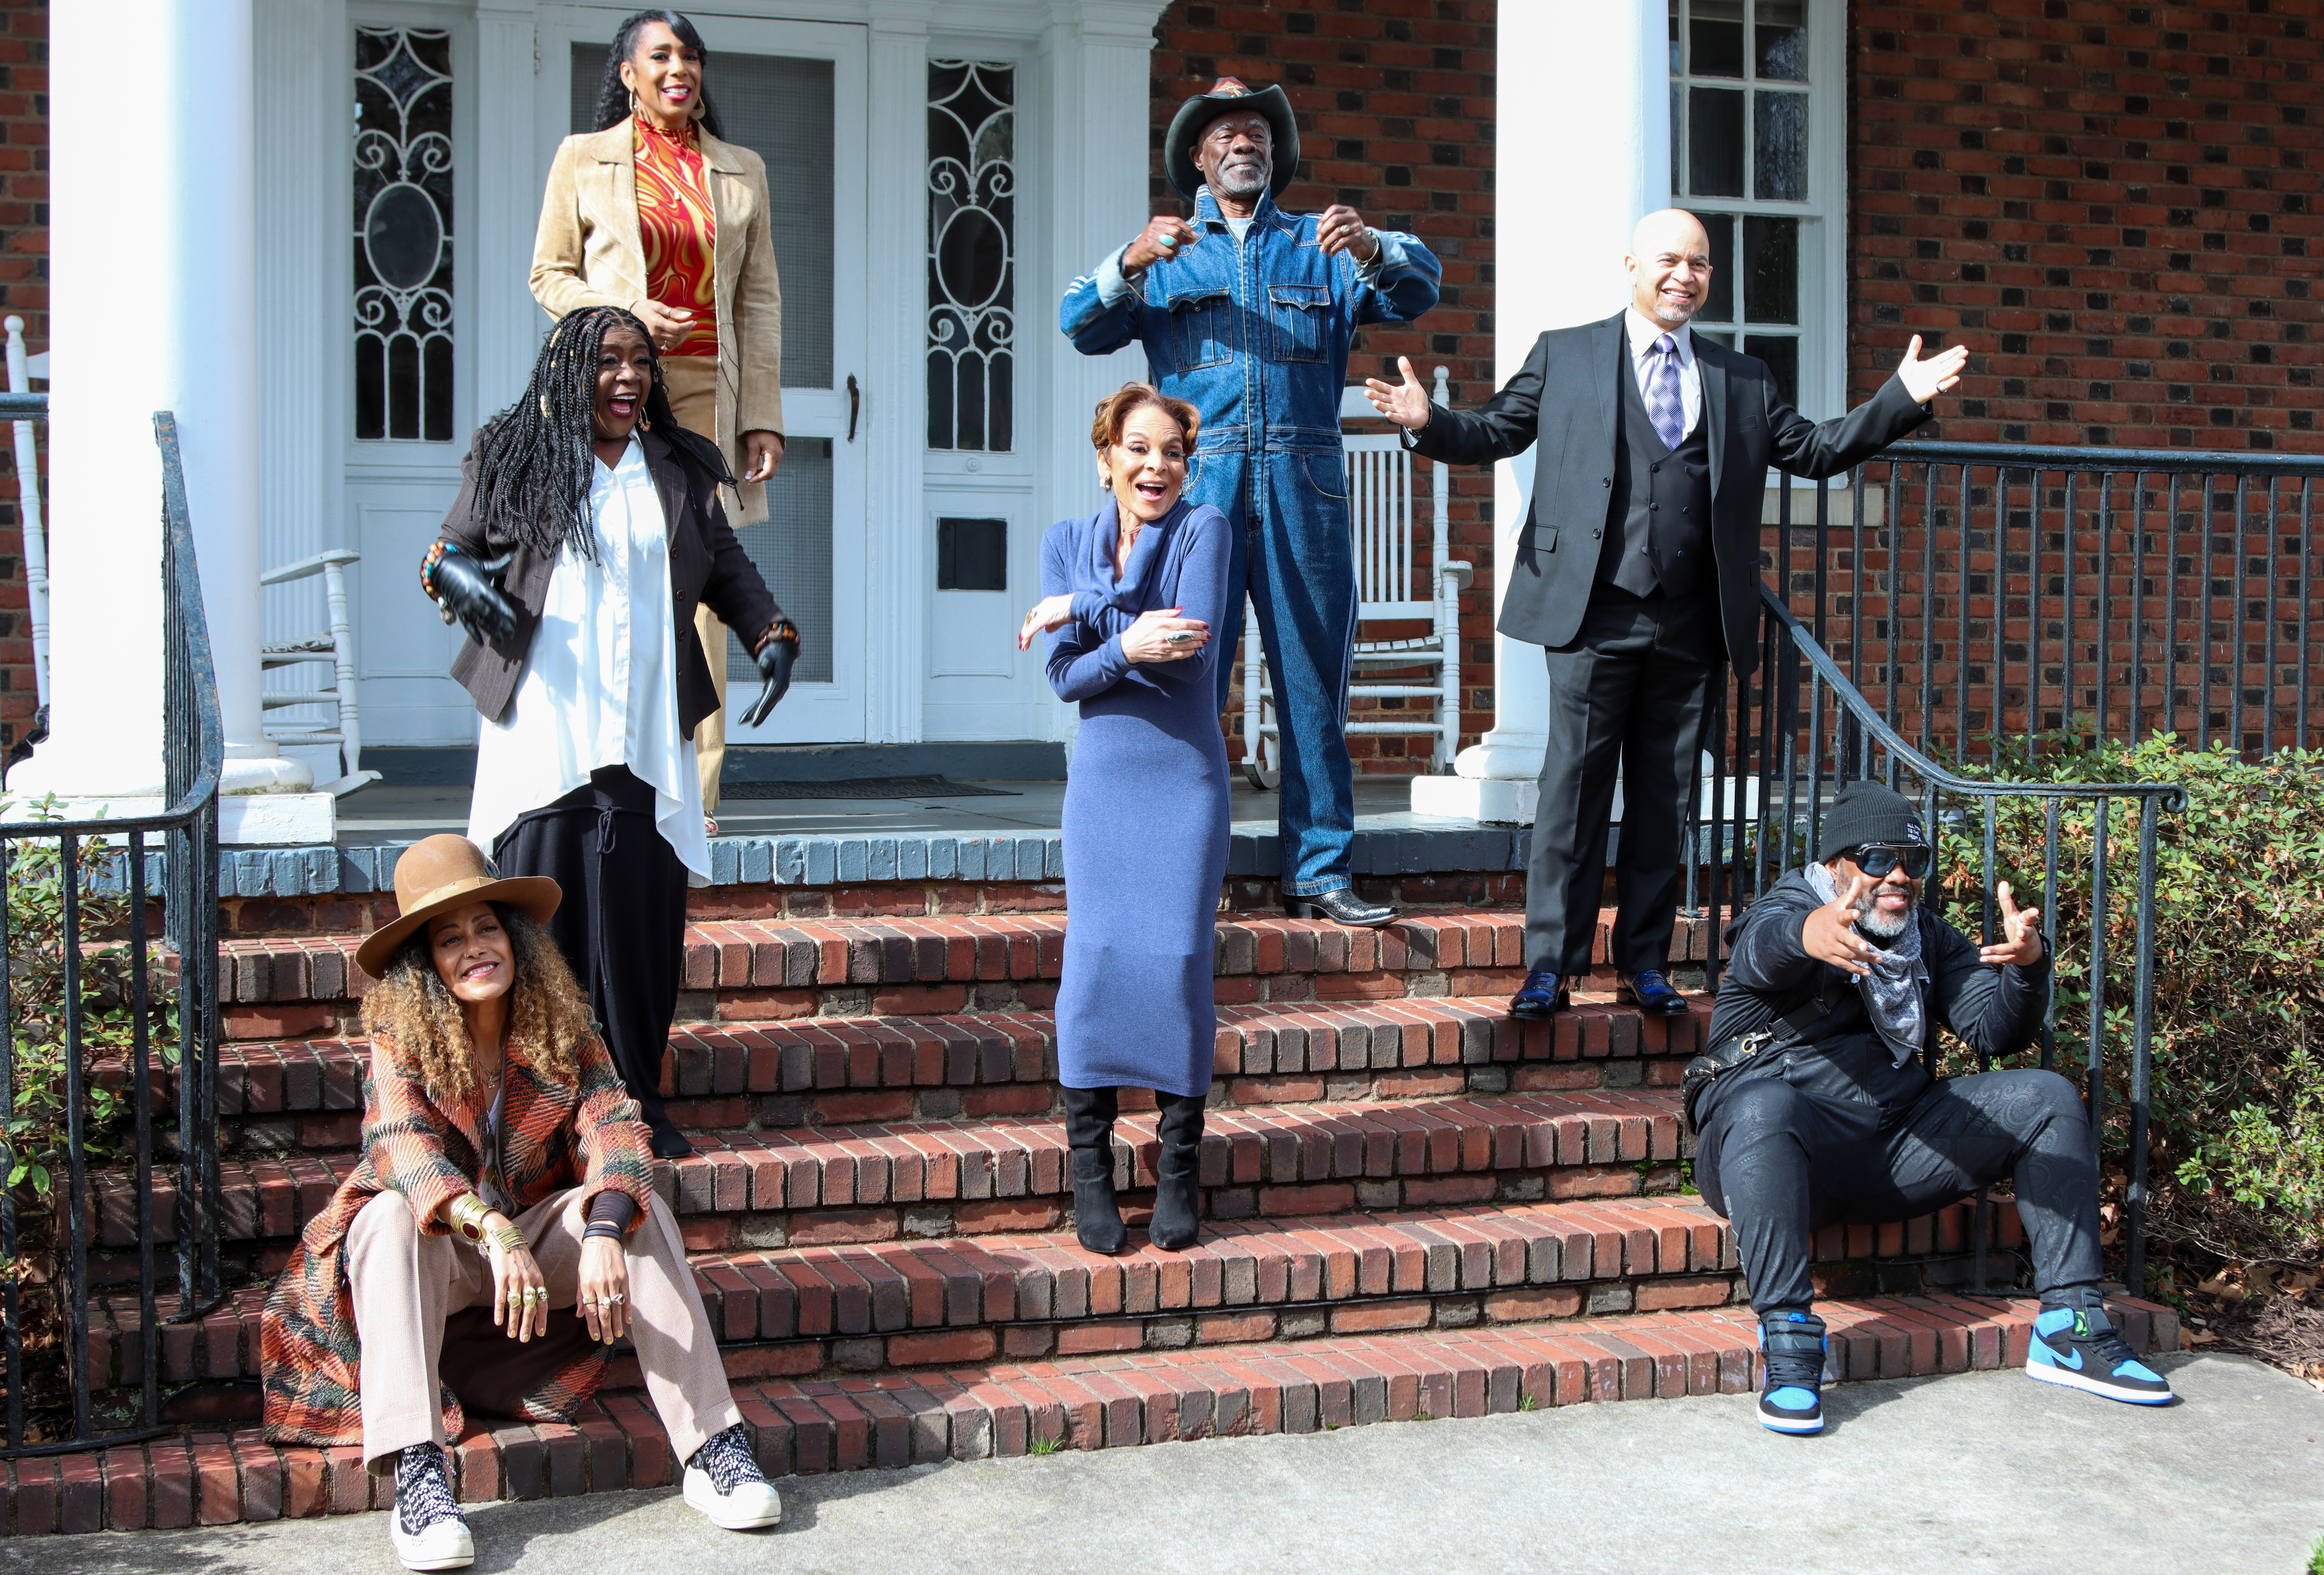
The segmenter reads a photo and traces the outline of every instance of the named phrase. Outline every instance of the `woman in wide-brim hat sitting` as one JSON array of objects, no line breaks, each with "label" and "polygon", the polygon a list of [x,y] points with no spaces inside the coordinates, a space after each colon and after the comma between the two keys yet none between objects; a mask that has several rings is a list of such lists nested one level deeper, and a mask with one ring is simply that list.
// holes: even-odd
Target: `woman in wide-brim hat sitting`
[{"label": "woman in wide-brim hat sitting", "polygon": [[[561,899],[558,884],[544,877],[501,878],[473,843],[445,834],[414,844],[395,866],[399,917],[367,938],[355,959],[377,982],[364,999],[372,1046],[359,1166],[307,1229],[264,1309],[266,1424],[277,1441],[361,1445],[368,1468],[397,1478],[391,1536],[407,1569],[440,1570],[471,1563],[474,1544],[447,1479],[444,1447],[462,1428],[463,1373],[438,1372],[447,1316],[484,1307],[507,1342],[489,1367],[533,1370],[506,1409],[524,1420],[569,1422],[602,1380],[613,1341],[633,1342],[648,1391],[686,1471],[686,1501],[729,1530],[774,1524],[781,1506],[757,1468],[670,1210],[652,1191],[647,1133],[593,1027],[587,1002],[542,926]],[[551,1339],[551,1310],[568,1314]]]}]

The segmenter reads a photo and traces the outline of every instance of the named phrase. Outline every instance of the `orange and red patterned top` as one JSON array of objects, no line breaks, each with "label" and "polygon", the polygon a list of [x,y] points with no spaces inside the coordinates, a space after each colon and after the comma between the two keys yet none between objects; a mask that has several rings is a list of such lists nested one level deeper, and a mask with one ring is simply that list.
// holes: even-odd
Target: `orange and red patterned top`
[{"label": "orange and red patterned top", "polygon": [[696,128],[690,124],[673,136],[632,116],[636,197],[649,297],[661,307],[689,310],[695,314],[691,332],[669,355],[715,357],[718,353],[715,282],[715,219]]}]

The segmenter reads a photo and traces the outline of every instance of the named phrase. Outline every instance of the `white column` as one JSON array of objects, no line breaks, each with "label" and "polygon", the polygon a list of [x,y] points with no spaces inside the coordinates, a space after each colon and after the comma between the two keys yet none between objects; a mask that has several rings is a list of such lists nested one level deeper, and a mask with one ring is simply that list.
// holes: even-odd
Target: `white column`
[{"label": "white column", "polygon": [[[1503,4],[1498,20],[1495,225],[1497,384],[1517,371],[1543,330],[1605,318],[1621,307],[1628,292],[1622,262],[1635,221],[1671,200],[1667,0],[1597,0],[1591,4]],[[1457,778],[1414,778],[1414,812],[1530,824],[1545,747],[1546,672],[1540,647],[1495,635],[1495,727],[1456,758]],[[1532,452],[1496,468],[1495,608],[1505,596],[1531,493]]]},{"label": "white column", "polygon": [[[252,0],[139,0],[112,6],[60,6],[51,17],[53,173],[51,220],[54,328],[51,494],[58,524],[52,587],[53,735],[11,786],[76,799],[121,801],[124,813],[159,792],[161,668],[160,474],[150,426],[152,411],[176,412],[226,746],[226,792],[296,795],[290,803],[231,805],[224,824],[228,840],[328,841],[334,829],[328,796],[307,794],[312,774],[278,754],[263,736],[259,667],[259,431]],[[136,215],[137,246],[123,246],[122,215]],[[124,168],[121,147],[147,150]]]}]

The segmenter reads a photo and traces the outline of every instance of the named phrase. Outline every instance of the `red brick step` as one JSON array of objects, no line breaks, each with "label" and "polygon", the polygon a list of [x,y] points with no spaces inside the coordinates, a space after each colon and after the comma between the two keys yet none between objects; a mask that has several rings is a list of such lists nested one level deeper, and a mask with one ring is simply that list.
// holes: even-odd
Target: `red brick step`
[{"label": "red brick step", "polygon": [[[1583,1319],[1555,1324],[1412,1332],[1250,1345],[1228,1349],[1162,1349],[823,1380],[768,1380],[736,1391],[764,1468],[776,1478],[1026,1454],[1038,1443],[1086,1450],[1503,1413],[1573,1404],[1749,1392],[1757,1385],[1756,1332],[1747,1308]],[[367,1475],[357,1450],[270,1445],[252,1429],[0,1464],[0,1533],[17,1535],[229,1524],[386,1508],[392,1479]],[[474,1427],[453,1449],[459,1496],[470,1503],[667,1487],[676,1477],[668,1440],[641,1394],[613,1393],[591,1403],[575,1425]],[[1975,1302],[1939,1295],[1824,1302],[1834,1378],[1903,1377],[2022,1365],[2034,1307],[2031,1301]],[[2177,1317],[2167,1307],[2118,1298],[2112,1309],[2129,1342],[2143,1352],[2177,1348]]]}]

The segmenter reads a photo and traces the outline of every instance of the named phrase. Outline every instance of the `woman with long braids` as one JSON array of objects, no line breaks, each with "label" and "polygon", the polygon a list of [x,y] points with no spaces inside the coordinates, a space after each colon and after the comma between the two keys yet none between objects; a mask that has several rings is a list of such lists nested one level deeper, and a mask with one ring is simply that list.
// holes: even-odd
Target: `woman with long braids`
[{"label": "woman with long braids", "polygon": [[[696,26],[678,12],[655,8],[632,14],[615,31],[598,93],[592,133],[567,137],[551,165],[538,228],[530,288],[553,319],[586,306],[623,306],[645,323],[660,355],[672,411],[679,423],[715,442],[741,480],[729,503],[729,521],[739,529],[766,518],[765,486],[782,459],[781,302],[763,161],[750,150],[727,142],[704,79],[707,53]],[[705,811],[715,814],[724,739],[723,713],[714,712],[697,732],[697,752]],[[714,673],[724,675],[726,633],[711,607],[696,610],[696,628]]]},{"label": "woman with long braids", "polygon": [[[450,1489],[444,1449],[464,1428],[464,1404],[533,1422],[569,1422],[602,1381],[613,1342],[627,1335],[684,1475],[685,1501],[727,1530],[772,1525],[781,1515],[730,1392],[674,1214],[652,1191],[645,1131],[591,1024],[590,1007],[543,927],[560,905],[558,885],[540,877],[499,878],[475,845],[442,834],[408,848],[394,870],[399,916],[364,940],[356,961],[379,981],[363,998],[371,1046],[359,1166],[307,1228],[267,1302],[262,1320],[266,1425],[276,1441],[361,1446],[367,1468],[396,1481],[391,1542],[407,1570],[451,1570],[474,1561],[473,1538]],[[490,1322],[456,1360],[447,1346],[447,1319],[490,1309]]]},{"label": "woman with long braids", "polygon": [[646,325],[620,308],[591,307],[563,317],[544,342],[525,394],[478,434],[464,464],[462,489],[421,569],[422,589],[470,634],[452,669],[483,717],[468,834],[511,874],[547,876],[574,895],[549,922],[550,932],[586,988],[615,1065],[650,1129],[653,1153],[675,1158],[692,1148],[664,1112],[659,1085],[679,983],[688,884],[707,885],[710,867],[692,735],[722,699],[692,625],[696,607],[706,605],[746,637],[765,682],[745,721],[761,722],[786,690],[799,640],[728,526],[718,492],[732,478],[715,445],[675,422]]}]

